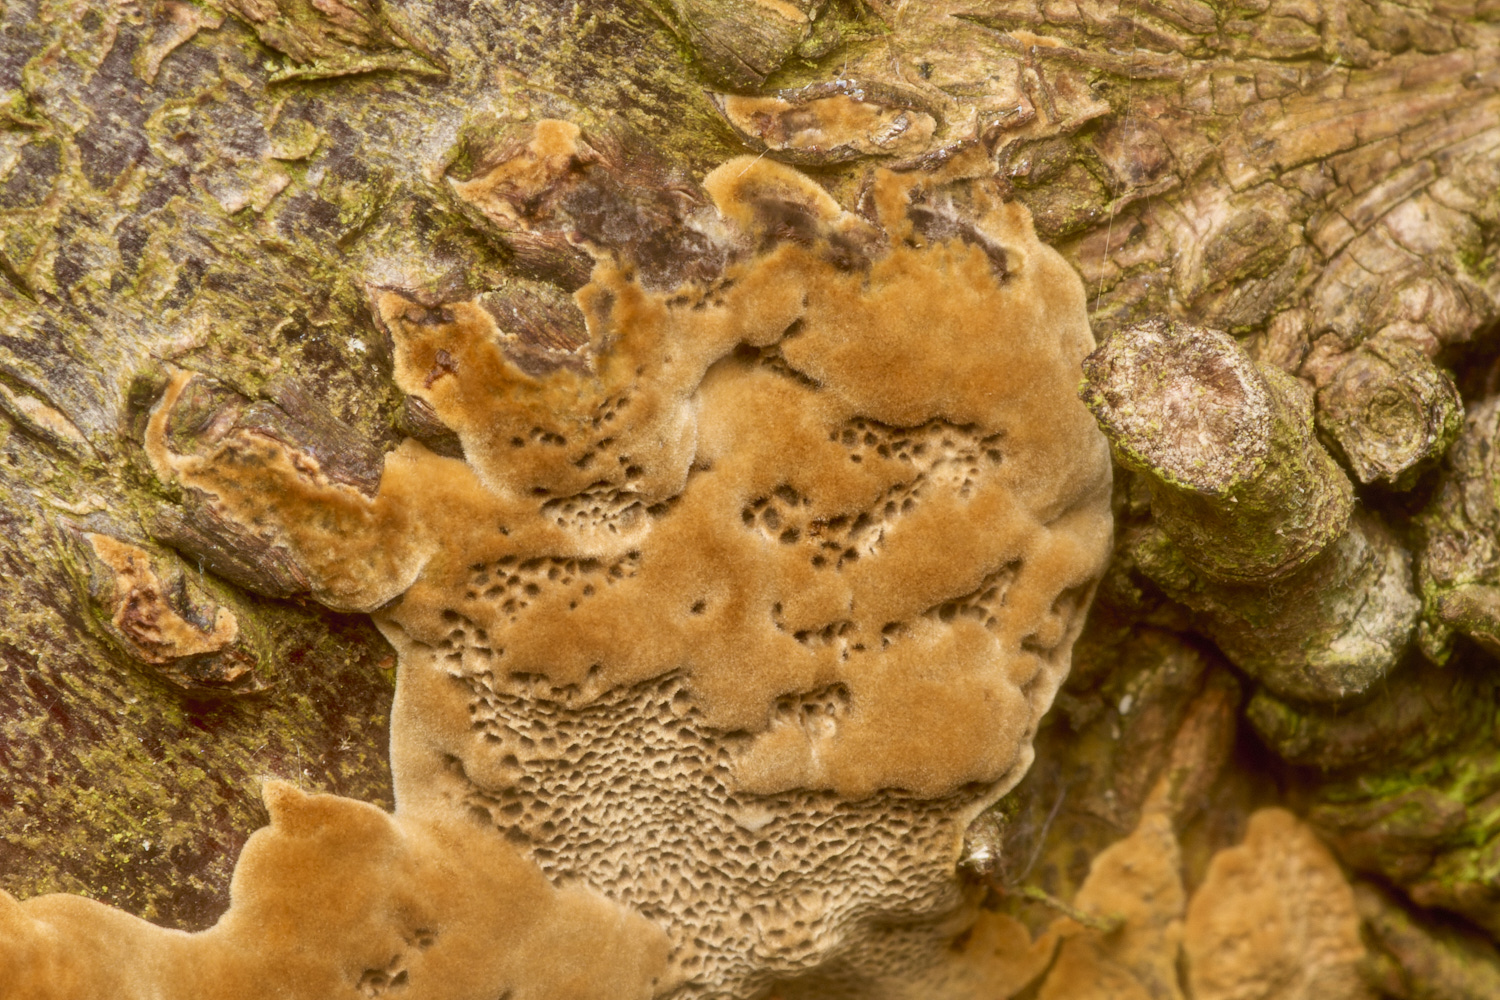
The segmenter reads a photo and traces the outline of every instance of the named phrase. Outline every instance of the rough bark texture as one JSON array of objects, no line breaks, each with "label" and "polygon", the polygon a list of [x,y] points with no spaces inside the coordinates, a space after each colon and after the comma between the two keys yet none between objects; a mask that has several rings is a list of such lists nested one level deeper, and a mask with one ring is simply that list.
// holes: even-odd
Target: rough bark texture
[{"label": "rough bark texture", "polygon": [[[283,442],[337,481],[372,494],[383,455],[407,436],[454,454],[458,438],[391,379],[390,339],[370,303],[390,286],[422,313],[526,284],[563,300],[588,277],[585,242],[628,244],[653,288],[700,273],[702,242],[682,228],[691,178],[745,151],[804,165],[848,208],[870,212],[872,164],[934,170],[969,156],[987,162],[1085,278],[1103,348],[1090,378],[1101,423],[1117,445],[1117,555],[1027,781],[972,829],[965,866],[1033,930],[1074,897],[1101,851],[1163,814],[1174,824],[1190,893],[1263,805],[1290,806],[1320,833],[1346,868],[1383,884],[1359,889],[1371,988],[1393,997],[1491,996],[1500,970],[1500,820],[1494,653],[1500,648],[1500,500],[1494,484],[1500,267],[1500,5],[1490,0],[1398,4],[1377,0],[951,2],[683,0],[573,3],[12,0],[0,16],[0,651],[0,887],[17,896],[80,891],[175,927],[203,928],[222,910],[237,849],[264,818],[257,787],[265,775],[386,805],[390,649],[368,623],[311,604],[295,559],[214,518],[202,498],[152,477],[140,442],[171,367],[202,373],[172,421],[180,452],[235,426]],[[533,191],[506,209],[463,186],[511,154],[527,121],[566,118],[588,131],[598,163],[568,166],[578,185]],[[1137,340],[1169,320],[1176,348],[1151,355]],[[1109,400],[1104,360],[1139,362]],[[931,233],[964,236],[934,209]]]}]

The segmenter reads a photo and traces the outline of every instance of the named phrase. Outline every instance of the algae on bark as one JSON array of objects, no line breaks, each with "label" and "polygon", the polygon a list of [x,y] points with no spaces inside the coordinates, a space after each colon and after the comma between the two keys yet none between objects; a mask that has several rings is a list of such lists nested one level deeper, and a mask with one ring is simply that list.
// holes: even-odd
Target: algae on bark
[{"label": "algae on bark", "polygon": [[[993,163],[1040,229],[1083,273],[1101,336],[1156,319],[1227,331],[1257,365],[1294,375],[1310,394],[1316,439],[1358,485],[1343,541],[1322,549],[1348,605],[1288,600],[1282,587],[1208,580],[1152,508],[1160,489],[1133,471],[1117,487],[1121,547],[1064,703],[1042,734],[1035,777],[1005,801],[1008,881],[1073,871],[1046,891],[1068,897],[1097,851],[1122,836],[1179,717],[1178,689],[1142,666],[1178,642],[1207,656],[1217,693],[1193,696],[1208,748],[1229,740],[1230,677],[1250,690],[1233,754],[1182,751],[1193,819],[1183,837],[1190,883],[1213,850],[1236,843],[1252,806],[1288,800],[1317,820],[1343,858],[1436,906],[1491,923],[1493,689],[1484,683],[1498,634],[1487,479],[1500,249],[1500,23],[1490,0],[1411,9],[1384,3],[1151,4],[939,2],[500,4],[487,1],[19,3],[0,14],[0,489],[5,499],[0,645],[0,885],[18,893],[84,889],[175,926],[200,927],[222,907],[230,861],[262,815],[254,779],[267,774],[383,802],[388,649],[368,626],[288,599],[306,585],[281,553],[256,549],[185,496],[150,480],[137,443],[170,364],[200,373],[244,418],[329,455],[349,476],[408,436],[453,456],[462,446],[421,401],[393,388],[387,338],[368,308],[369,289],[400,275],[423,310],[481,296],[507,303],[514,282],[587,279],[562,229],[587,230],[583,203],[529,246],[454,194],[502,150],[472,140],[553,115],[578,122],[603,162],[650,159],[693,176],[740,152],[812,157],[822,182],[848,208],[871,205],[867,166],[937,167],[972,156]],[[1265,638],[1300,615],[1359,621],[1365,594],[1401,610],[1411,595],[1407,564],[1417,567],[1422,652],[1453,664],[1444,675],[1399,654],[1401,627],[1359,655],[1383,665],[1333,685],[1354,688],[1383,673],[1358,699],[1315,705],[1306,682],[1259,686]],[[1413,910],[1417,934],[1367,906],[1389,996],[1444,996],[1455,953],[1430,914]],[[92,535],[149,553],[153,585],[135,557],[115,560],[129,579],[93,560]],[[840,129],[867,119],[886,131],[853,143]],[[216,608],[235,615],[236,640],[209,651],[224,632]],[[647,215],[681,195],[667,190],[636,204]],[[664,248],[662,270],[685,266],[681,246]],[[1097,773],[1087,793],[1057,776]],[[1447,459],[1461,401],[1470,414]],[[1493,963],[1477,946],[1462,961]]]}]

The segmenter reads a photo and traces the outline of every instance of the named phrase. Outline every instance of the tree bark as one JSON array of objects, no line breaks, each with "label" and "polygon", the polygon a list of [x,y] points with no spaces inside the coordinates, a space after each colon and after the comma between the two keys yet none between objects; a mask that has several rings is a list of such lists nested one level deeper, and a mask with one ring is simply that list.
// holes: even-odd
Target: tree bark
[{"label": "tree bark", "polygon": [[[1324,833],[1346,866],[1408,894],[1360,896],[1383,957],[1372,981],[1390,996],[1435,996],[1440,982],[1491,983],[1495,953],[1469,932],[1500,934],[1493,768],[1500,573],[1492,461],[1500,275],[1500,3],[1441,0],[1417,8],[1365,1],[647,0],[598,4],[480,0],[11,1],[0,23],[0,609],[0,887],[22,898],[51,891],[83,892],[173,927],[204,928],[221,912],[238,848],[264,819],[258,780],[266,775],[390,806],[386,737],[394,657],[369,623],[313,604],[295,561],[212,517],[197,497],[157,480],[143,449],[146,420],[173,370],[200,373],[172,419],[175,433],[208,435],[230,417],[314,459],[330,478],[372,493],[383,455],[408,436],[451,454],[457,439],[394,382],[378,292],[427,310],[526,282],[563,298],[582,284],[578,239],[633,240],[647,280],[669,285],[701,266],[693,240],[651,242],[706,170],[747,151],[805,166],[848,208],[869,210],[872,166],[934,171],[967,156],[986,163],[1084,277],[1101,341],[1156,320],[1213,330],[1223,362],[1279,399],[1272,417],[1345,512],[1297,564],[1230,573],[1219,564],[1313,515],[1281,494],[1295,470],[1271,469],[1253,526],[1217,501],[1242,483],[1183,484],[1116,438],[1118,554],[1029,777],[972,838],[1000,846],[997,892],[1031,884],[1069,898],[1092,855],[1130,830],[1165,773],[1192,883],[1214,850],[1237,842],[1254,806],[1289,803]],[[543,191],[520,222],[463,184],[520,130],[541,117],[576,122],[630,186],[631,220],[548,215]],[[1396,587],[1411,607],[1356,683],[1279,681],[1291,642],[1330,644]],[[1353,597],[1297,609],[1308,621],[1267,643],[1261,625],[1289,608],[1285,580],[1312,594],[1331,579]],[[1372,551],[1318,568],[1351,535]],[[1203,414],[1195,396],[1178,408],[1186,427]],[[1426,930],[1456,914],[1470,930]]]}]

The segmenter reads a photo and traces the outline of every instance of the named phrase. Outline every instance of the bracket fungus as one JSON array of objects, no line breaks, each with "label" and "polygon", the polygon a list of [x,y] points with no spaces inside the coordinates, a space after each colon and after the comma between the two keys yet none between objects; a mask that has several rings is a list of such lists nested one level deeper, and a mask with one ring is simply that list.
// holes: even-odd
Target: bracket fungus
[{"label": "bracket fungus", "polygon": [[[716,276],[662,289],[645,285],[629,255],[582,243],[594,261],[589,281],[569,297],[533,282],[446,302],[386,284],[369,292],[400,389],[458,444],[443,455],[411,438],[389,453],[373,490],[236,402],[200,413],[217,390],[200,374],[176,372],[153,409],[144,444],[157,476],[267,551],[322,604],[370,613],[400,655],[391,740],[396,812],[269,785],[272,826],[255,835],[237,871],[229,914],[203,935],[172,935],[85,901],[47,897],[0,912],[34,956],[113,996],[250,996],[260,976],[297,997],[379,996],[402,984],[408,997],[798,997],[969,996],[974,974],[942,970],[975,902],[955,874],[964,829],[1030,766],[1032,737],[1069,668],[1071,647],[1111,547],[1109,447],[1075,393],[1080,362],[1093,347],[1081,281],[989,179],[876,172],[858,215],[793,168],[744,156],[711,172],[694,226],[726,261]],[[68,941],[107,939],[123,923],[137,953],[108,942],[100,965]],[[177,980],[187,962],[215,972],[183,994]],[[575,137],[559,122],[539,122],[537,131]]]}]

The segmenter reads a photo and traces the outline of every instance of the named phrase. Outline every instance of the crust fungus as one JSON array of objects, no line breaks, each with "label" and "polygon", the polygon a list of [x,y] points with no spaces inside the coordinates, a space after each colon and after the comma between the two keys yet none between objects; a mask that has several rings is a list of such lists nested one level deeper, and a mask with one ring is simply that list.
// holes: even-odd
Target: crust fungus
[{"label": "crust fungus", "polygon": [[[1092,348],[1080,280],[987,180],[876,173],[867,217],[850,212],[794,168],[746,157],[717,168],[703,183],[712,204],[695,222],[727,261],[715,277],[660,289],[645,285],[629,256],[577,241],[595,258],[590,279],[569,298],[527,284],[442,303],[392,287],[371,289],[372,309],[390,338],[396,383],[462,450],[451,458],[410,439],[386,456],[376,490],[339,476],[324,455],[230,405],[183,428],[206,380],[180,371],[153,410],[145,444],[155,469],[216,519],[273,551],[323,604],[370,613],[400,654],[391,746],[397,812],[271,787],[272,826],[254,837],[235,877],[233,907],[215,929],[190,939],[133,929],[168,980],[184,960],[255,970],[295,952],[323,997],[383,995],[401,981],[410,996],[784,997],[903,996],[903,983],[950,983],[923,996],[972,996],[973,976],[934,971],[973,911],[954,872],[965,827],[1025,773],[1036,728],[1068,669],[1071,647],[1110,547],[1109,448],[1075,393],[1080,361]],[[6,911],[5,920],[64,937],[125,919],[87,903],[42,900]],[[147,965],[125,956],[87,974],[144,981]],[[194,996],[235,996],[235,974],[224,974]],[[536,181],[559,163],[535,155],[520,181]],[[598,966],[599,954],[634,956],[630,969]],[[540,122],[535,133],[577,139],[577,130]],[[481,192],[492,216],[505,219],[492,183]]]},{"label": "crust fungus", "polygon": [[1332,997],[1362,1000],[1373,996],[1361,979],[1359,967],[1365,956],[1354,892],[1334,859],[1309,828],[1284,809],[1263,809],[1251,816],[1244,843],[1214,855],[1205,880],[1189,905],[1183,941],[1191,992],[1195,1000],[1295,1000]]},{"label": "crust fungus", "polygon": [[1071,906],[1049,898],[1049,905],[1065,910],[1035,940],[1023,925],[1005,913],[985,912],[963,947],[971,967],[1005,967],[1006,976],[995,976],[984,988],[953,995],[990,998],[1034,997],[1038,1000],[1182,1000],[1177,971],[1186,898],[1181,871],[1181,853],[1170,816],[1159,808],[1146,812],[1132,834],[1105,847],[1095,855]]},{"label": "crust fungus", "polygon": [[240,620],[222,587],[216,593],[190,575],[175,557],[100,532],[75,531],[74,562],[79,576],[86,578],[86,588],[101,631],[121,651],[182,691],[199,696],[251,693],[266,687],[254,671],[265,654],[254,636],[241,634]]},{"label": "crust fungus", "polygon": [[711,95],[713,104],[745,143],[758,150],[776,153],[781,161],[813,165],[837,163],[868,155],[913,156],[926,150],[936,128],[936,118],[921,106],[920,100],[886,85],[835,80],[767,96]]},{"label": "crust fungus", "polygon": [[[1243,843],[1213,853],[1204,879],[1189,901],[1184,884],[1182,851],[1163,800],[1144,812],[1133,833],[1096,853],[1071,908],[1053,899],[1052,906],[1068,910],[1035,938],[1005,914],[985,913],[965,949],[982,950],[988,963],[1008,966],[1012,977],[999,993],[974,992],[970,996],[1026,997],[1051,1000],[1374,1000],[1363,976],[1369,965],[1354,892],[1335,860],[1308,827],[1287,811],[1270,807],[1250,815]],[[1376,924],[1388,949],[1402,955],[1434,950],[1433,943],[1416,940],[1388,904],[1383,921]],[[1452,980],[1462,982],[1463,951],[1473,951],[1472,942],[1443,941]]]}]

